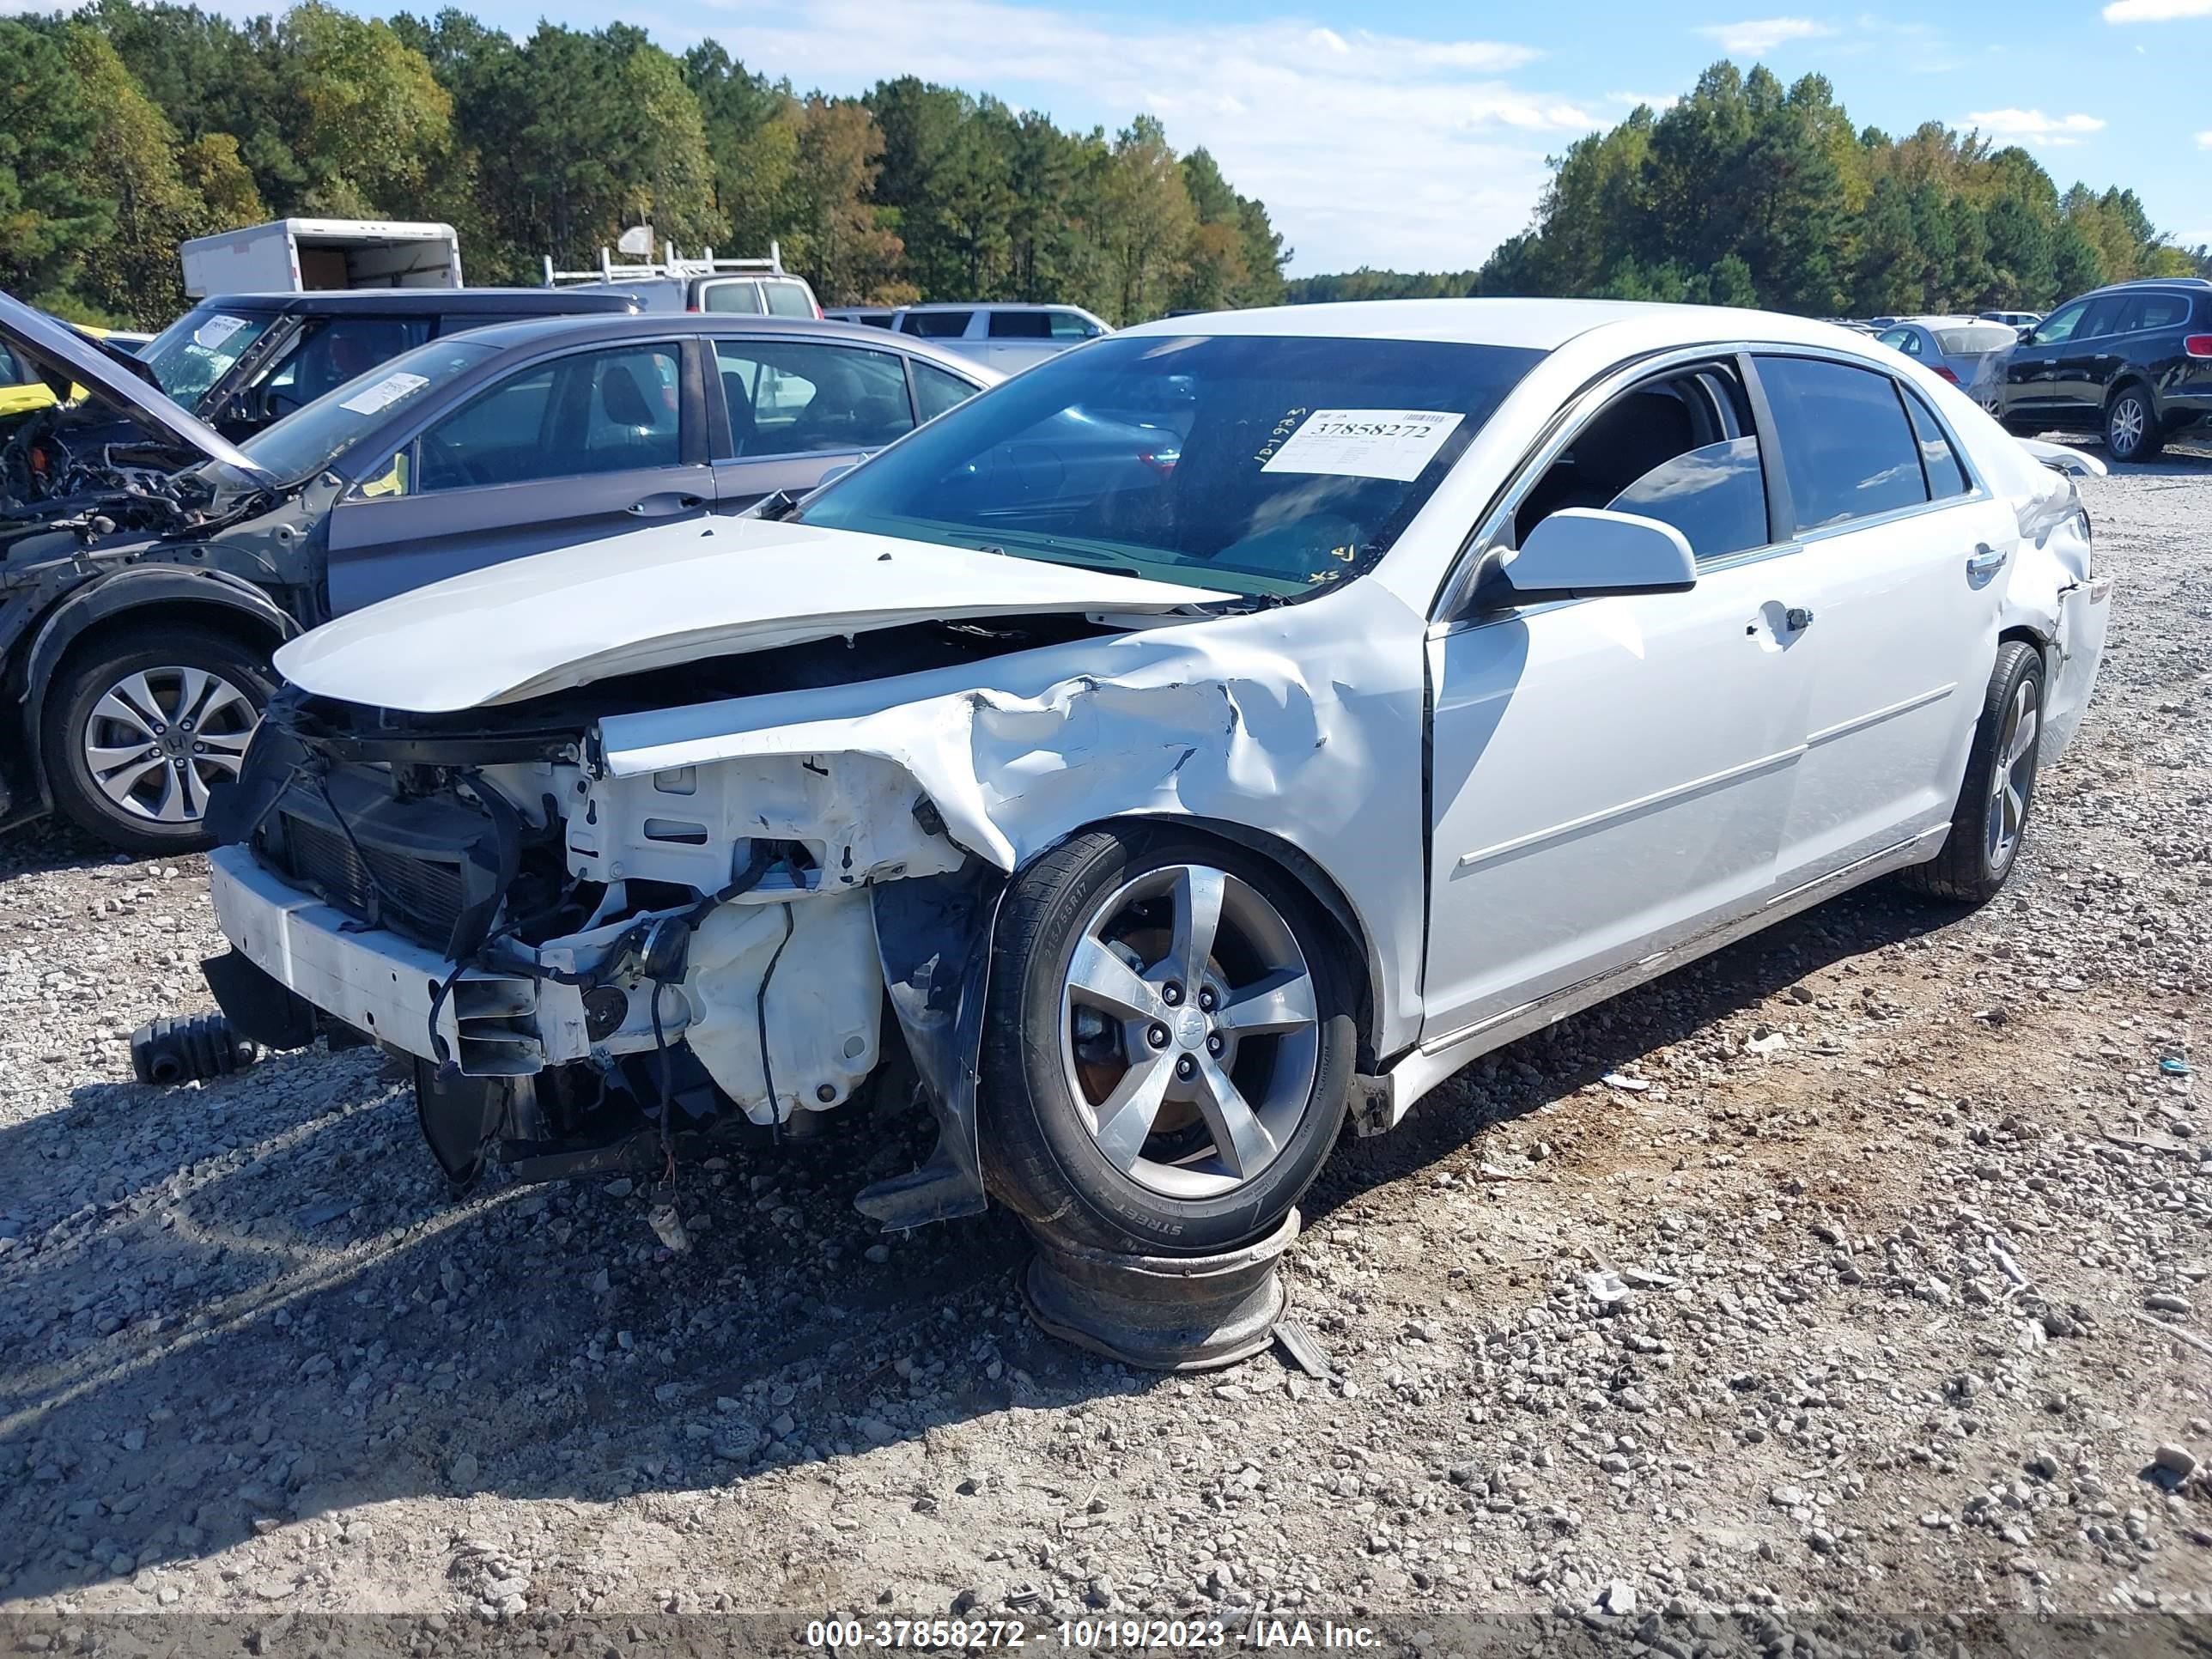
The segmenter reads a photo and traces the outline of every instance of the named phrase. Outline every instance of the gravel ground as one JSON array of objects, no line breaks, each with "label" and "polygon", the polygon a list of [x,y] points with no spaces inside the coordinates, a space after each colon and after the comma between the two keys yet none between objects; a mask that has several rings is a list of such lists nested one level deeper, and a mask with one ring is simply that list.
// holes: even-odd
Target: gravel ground
[{"label": "gravel ground", "polygon": [[206,1005],[194,964],[218,945],[198,861],[118,863],[52,830],[0,847],[0,1609],[52,1618],[161,1607],[267,1622],[332,1611],[416,1614],[422,1632],[531,1628],[545,1612],[635,1615],[717,1609],[1059,1616],[1252,1609],[1411,1621],[1465,1608],[1563,1614],[1686,1655],[1714,1616],[1747,1618],[1771,1652],[1835,1608],[1872,1611],[1900,1651],[1990,1615],[2211,1612],[2212,1403],[2212,1128],[2176,1068],[2207,1011],[2205,888],[2212,883],[2212,454],[2198,449],[2088,487],[2102,560],[2123,581],[2097,702],[2066,764],[2045,775],[2025,866],[2003,898],[1975,915],[1927,910],[1884,886],[1848,897],[1483,1061],[1431,1099],[1398,1134],[1339,1152],[1286,1268],[1297,1312],[1341,1373],[1310,1380],[1271,1355],[1200,1381],[1137,1376],[1037,1336],[1011,1290],[1024,1239],[999,1216],[880,1242],[848,1206],[855,1188],[914,1153],[906,1127],[833,1120],[823,1138],[686,1170],[678,1197],[692,1248],[669,1255],[629,1182],[484,1189],[451,1202],[374,1052],[283,1055],[212,1086],[155,1091],[128,1083],[131,1027]]}]

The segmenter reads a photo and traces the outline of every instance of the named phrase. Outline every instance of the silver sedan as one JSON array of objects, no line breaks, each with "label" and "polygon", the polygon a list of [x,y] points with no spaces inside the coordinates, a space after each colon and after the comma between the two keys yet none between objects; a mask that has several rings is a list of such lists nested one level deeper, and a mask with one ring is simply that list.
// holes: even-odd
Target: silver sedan
[{"label": "silver sedan", "polygon": [[1984,408],[1994,409],[2001,399],[2004,379],[2003,366],[2007,356],[2018,341],[2017,331],[2002,324],[1961,315],[1899,319],[1878,335],[1879,343],[1899,350],[1966,392]]}]

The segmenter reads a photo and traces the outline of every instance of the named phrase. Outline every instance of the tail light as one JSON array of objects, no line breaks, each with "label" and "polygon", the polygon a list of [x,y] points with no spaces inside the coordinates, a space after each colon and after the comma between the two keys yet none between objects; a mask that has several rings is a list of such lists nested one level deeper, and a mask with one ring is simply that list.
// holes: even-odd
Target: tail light
[{"label": "tail light", "polygon": [[1959,375],[1948,366],[1938,365],[1934,368],[1934,373],[1948,382],[1955,386],[1961,384]]},{"label": "tail light", "polygon": [[826,315],[823,310],[820,306],[817,299],[813,305],[814,314],[818,320],[826,320]]},{"label": "tail light", "polygon": [[1164,476],[1173,473],[1180,458],[1179,449],[1163,447],[1153,450],[1139,450],[1136,458],[1140,463]]},{"label": "tail light", "polygon": [[2183,343],[2185,353],[2192,359],[2212,359],[2212,334],[2199,334],[2185,337]]}]

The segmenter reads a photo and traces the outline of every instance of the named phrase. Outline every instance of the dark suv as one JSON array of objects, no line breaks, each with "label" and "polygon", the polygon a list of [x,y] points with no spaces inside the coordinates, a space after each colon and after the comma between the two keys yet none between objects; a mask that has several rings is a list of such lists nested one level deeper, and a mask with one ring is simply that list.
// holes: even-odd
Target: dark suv
[{"label": "dark suv", "polygon": [[452,289],[412,289],[215,295],[201,301],[138,353],[164,394],[228,438],[240,441],[357,375],[426,341],[483,325],[551,315],[635,313],[647,307],[641,296],[627,291],[483,288]]},{"label": "dark suv", "polygon": [[2002,415],[2006,426],[2023,434],[2056,427],[2101,431],[2112,458],[2126,462],[2151,459],[2178,431],[2212,416],[2212,282],[2193,277],[2144,280],[2111,285],[2061,306],[2024,335],[2007,362]]}]

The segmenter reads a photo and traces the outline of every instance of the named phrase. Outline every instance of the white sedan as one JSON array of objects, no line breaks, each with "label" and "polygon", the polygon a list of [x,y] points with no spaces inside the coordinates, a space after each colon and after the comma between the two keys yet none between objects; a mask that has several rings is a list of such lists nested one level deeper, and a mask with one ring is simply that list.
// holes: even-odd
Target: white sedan
[{"label": "white sedan", "polygon": [[213,895],[234,952],[209,968],[219,1000],[246,1034],[275,1044],[362,1036],[415,1060],[425,1134],[455,1182],[498,1155],[526,1178],[623,1167],[654,1171],[745,1124],[797,1134],[860,1095],[927,1103],[940,1131],[931,1160],[860,1190],[860,1207],[894,1227],[976,1210],[990,1190],[1037,1225],[1103,1249],[1206,1254],[1266,1235],[1314,1179],[1347,1116],[1372,1133],[1484,1051],[1855,885],[1894,872],[1941,900],[1987,901],[2016,866],[2039,774],[2066,745],[2092,693],[2110,604],[2072,477],[2094,462],[2010,437],[1951,386],[1872,340],[1825,324],[1752,312],[1542,301],[1443,301],[1325,306],[1170,319],[1091,343],[951,410],[805,501],[509,562],[356,612],[283,648],[286,679],[238,785],[218,805]]}]

